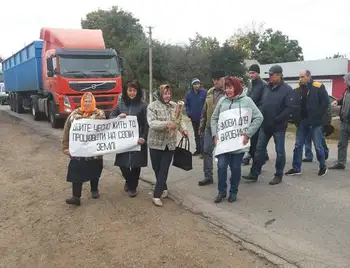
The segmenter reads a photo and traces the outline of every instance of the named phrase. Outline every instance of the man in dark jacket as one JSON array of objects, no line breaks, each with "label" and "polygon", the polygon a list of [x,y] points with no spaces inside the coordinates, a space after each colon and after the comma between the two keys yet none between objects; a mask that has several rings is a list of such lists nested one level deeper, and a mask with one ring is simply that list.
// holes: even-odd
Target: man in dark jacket
[{"label": "man in dark jacket", "polygon": [[319,162],[319,170],[318,175],[323,176],[327,173],[327,169],[325,161],[325,152],[323,144],[324,137],[323,132],[323,127],[325,124],[325,117],[328,111],[329,103],[329,99],[328,94],[323,84],[312,80],[310,71],[307,70],[300,73],[300,84],[297,84],[296,88],[294,91],[294,98],[295,110],[293,110],[293,120],[297,126],[295,147],[294,150],[292,168],[284,174],[287,175],[301,175],[302,157],[303,149],[308,133],[311,132],[311,137],[315,147],[317,159]]},{"label": "man in dark jacket", "polygon": [[287,84],[283,82],[283,70],[281,66],[277,65],[273,65],[269,71],[269,83],[264,91],[261,104],[261,111],[264,117],[263,123],[259,133],[258,141],[255,155],[255,159],[253,159],[253,163],[248,176],[243,176],[243,178],[252,181],[257,181],[259,175],[260,175],[262,166],[265,162],[265,154],[268,143],[272,136],[274,139],[277,156],[275,165],[276,169],[274,177],[269,184],[272,185],[279,184],[282,180],[286,160],[285,149],[285,137],[288,121],[293,109],[293,89]]},{"label": "man in dark jacket", "polygon": [[[260,108],[261,104],[261,101],[264,89],[266,88],[267,84],[264,80],[260,78],[260,69],[259,65],[255,64],[254,64],[249,67],[249,75],[252,81],[252,86],[250,90],[248,90],[247,95],[248,96],[252,99],[257,107]],[[242,164],[245,165],[249,165],[250,159],[254,157],[259,134],[259,130],[251,137],[250,142],[250,146],[249,155],[243,159]],[[266,152],[266,160],[267,162],[269,158],[267,152],[266,150]]]},{"label": "man in dark jacket", "polygon": [[341,106],[340,111],[340,133],[338,145],[338,154],[337,161],[328,169],[335,169],[339,170],[344,169],[347,161],[347,157],[348,141],[350,137],[350,72],[344,76],[345,83],[347,87],[341,99],[337,100],[332,103],[333,106],[339,105]]},{"label": "man in dark jacket", "polygon": [[194,151],[193,156],[198,156],[196,155],[202,154],[202,143],[203,145],[202,139],[199,134],[199,130],[201,115],[207,93],[205,89],[201,85],[199,78],[193,78],[191,82],[191,89],[187,92],[185,102],[186,112],[192,123],[195,138],[196,148],[195,153]]}]

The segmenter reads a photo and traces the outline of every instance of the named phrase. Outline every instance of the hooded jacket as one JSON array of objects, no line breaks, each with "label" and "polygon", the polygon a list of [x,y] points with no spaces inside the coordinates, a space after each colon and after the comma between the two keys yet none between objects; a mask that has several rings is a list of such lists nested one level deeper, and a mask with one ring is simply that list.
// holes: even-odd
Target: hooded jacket
[{"label": "hooded jacket", "polygon": [[123,87],[122,97],[115,109],[110,113],[110,118],[115,118],[124,113],[127,115],[136,116],[138,121],[139,129],[139,137],[145,140],[145,143],[141,145],[141,151],[125,152],[126,153],[117,154],[115,158],[115,165],[121,167],[127,167],[131,168],[136,167],[145,167],[148,165],[148,161],[147,140],[149,127],[147,121],[147,104],[142,99],[142,90],[137,90],[137,93],[134,99],[130,99],[127,94],[127,88]]},{"label": "hooded jacket", "polygon": [[[263,117],[258,107],[256,106],[251,98],[247,96],[245,92],[242,92],[240,95],[236,96],[232,99],[231,99],[226,96],[222,97],[218,103],[215,109],[211,118],[211,128],[213,137],[217,135],[218,124],[220,113],[232,109],[238,109],[247,108],[252,110],[252,117],[251,122],[246,133],[250,139],[259,129],[263,121]],[[249,151],[249,147],[247,147],[233,152],[231,153],[237,154]]]}]

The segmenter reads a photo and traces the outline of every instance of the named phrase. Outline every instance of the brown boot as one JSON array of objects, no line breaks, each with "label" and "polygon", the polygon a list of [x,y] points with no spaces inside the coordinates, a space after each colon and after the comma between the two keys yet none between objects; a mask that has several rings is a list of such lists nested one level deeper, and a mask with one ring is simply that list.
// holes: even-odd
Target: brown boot
[{"label": "brown boot", "polygon": [[81,201],[80,198],[76,197],[70,197],[72,198],[66,199],[66,203],[70,205],[80,206],[81,205]]}]

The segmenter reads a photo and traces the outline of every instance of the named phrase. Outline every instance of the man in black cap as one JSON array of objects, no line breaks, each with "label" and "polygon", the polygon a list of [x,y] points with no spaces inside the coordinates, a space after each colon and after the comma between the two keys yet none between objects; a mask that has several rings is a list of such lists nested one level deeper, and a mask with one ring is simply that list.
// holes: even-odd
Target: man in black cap
[{"label": "man in black cap", "polygon": [[[258,108],[260,108],[263,92],[267,85],[267,84],[264,80],[260,78],[260,69],[259,65],[255,64],[254,64],[249,67],[249,75],[252,81],[252,86],[250,90],[248,90],[247,95],[248,96],[252,99]],[[254,157],[259,134],[258,130],[251,138],[250,142],[250,146],[249,155],[243,159],[242,164],[245,165],[249,165],[250,159]],[[269,159],[268,155],[266,150],[266,161],[270,160]]]},{"label": "man in black cap", "polygon": [[274,177],[269,184],[273,185],[281,183],[284,171],[286,159],[285,148],[285,136],[289,118],[293,110],[293,89],[287,84],[283,82],[283,68],[279,65],[273,65],[268,72],[269,76],[269,82],[263,94],[261,104],[261,111],[264,117],[264,120],[259,134],[255,157],[248,176],[243,176],[243,178],[252,181],[257,181],[258,177],[261,173],[261,169],[265,162],[265,152],[269,141],[272,137],[274,138],[276,154],[276,162],[275,166],[276,170]]},{"label": "man in black cap", "polygon": [[212,77],[214,85],[215,86],[208,90],[202,113],[199,131],[202,136],[204,135],[203,150],[203,162],[204,180],[199,181],[198,185],[203,186],[208,185],[213,183],[213,155],[214,143],[211,131],[211,118],[217,103],[225,94],[224,87],[225,77],[226,75],[224,71],[216,71],[212,73]]}]

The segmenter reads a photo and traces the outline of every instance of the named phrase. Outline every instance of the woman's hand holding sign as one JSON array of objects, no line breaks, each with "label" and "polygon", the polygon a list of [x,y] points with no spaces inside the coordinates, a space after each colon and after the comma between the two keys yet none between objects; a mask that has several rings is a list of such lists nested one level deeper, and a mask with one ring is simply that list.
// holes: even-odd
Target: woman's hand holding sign
[{"label": "woman's hand holding sign", "polygon": [[246,145],[249,141],[249,136],[248,138],[247,134],[244,134],[243,139],[243,145]]}]

